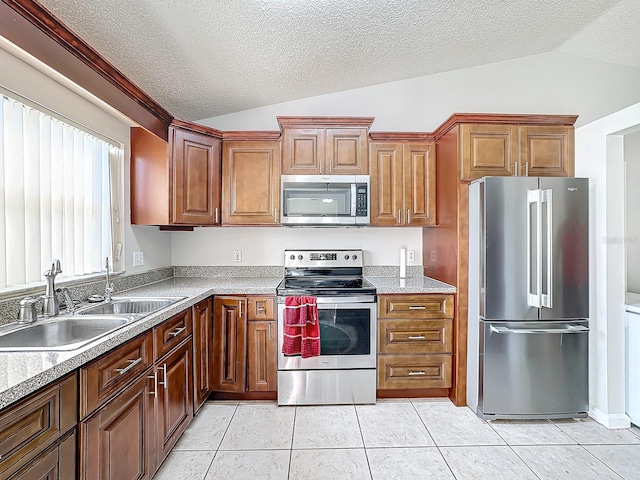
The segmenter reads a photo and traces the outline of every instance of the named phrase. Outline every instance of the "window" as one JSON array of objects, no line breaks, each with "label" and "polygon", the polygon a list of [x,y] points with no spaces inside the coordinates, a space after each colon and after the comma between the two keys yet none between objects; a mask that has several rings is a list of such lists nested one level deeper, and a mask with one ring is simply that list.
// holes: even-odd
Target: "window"
[{"label": "window", "polygon": [[0,291],[23,287],[30,284],[43,282],[43,271],[49,268],[54,257],[61,260],[62,277],[76,277],[104,271],[105,257],[119,261],[123,238],[122,203],[122,180],[123,150],[122,146],[15,94],[3,90],[0,105]]}]

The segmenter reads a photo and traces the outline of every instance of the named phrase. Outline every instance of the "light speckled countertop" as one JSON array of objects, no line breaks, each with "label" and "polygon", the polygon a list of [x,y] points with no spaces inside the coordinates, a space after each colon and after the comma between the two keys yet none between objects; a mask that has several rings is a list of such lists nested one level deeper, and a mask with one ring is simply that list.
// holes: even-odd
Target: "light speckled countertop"
[{"label": "light speckled countertop", "polygon": [[[117,297],[136,296],[173,296],[186,298],[160,311],[125,326],[78,349],[69,351],[15,352],[0,352],[0,409],[10,405],[105,353],[111,350],[207,297],[214,295],[236,294],[245,295],[269,294],[274,295],[281,278],[239,278],[209,277],[205,278],[183,277],[175,277],[170,279],[119,293]],[[455,287],[426,277],[407,278],[403,282],[400,278],[366,277],[376,286],[378,294],[391,293],[455,293]]]}]

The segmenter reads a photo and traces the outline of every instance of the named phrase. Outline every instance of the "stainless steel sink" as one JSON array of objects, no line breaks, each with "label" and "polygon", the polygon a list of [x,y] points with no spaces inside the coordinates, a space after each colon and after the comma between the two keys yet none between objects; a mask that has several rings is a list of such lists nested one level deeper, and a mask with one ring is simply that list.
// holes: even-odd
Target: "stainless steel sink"
[{"label": "stainless steel sink", "polygon": [[71,350],[78,348],[135,320],[135,317],[117,316],[85,316],[81,317],[63,317],[22,326],[18,326],[0,334],[0,351],[14,351]]},{"label": "stainless steel sink", "polygon": [[126,298],[113,298],[109,303],[103,303],[87,307],[76,313],[82,315],[127,315],[131,314],[138,315],[147,315],[166,307],[184,298],[185,297],[130,297]]}]

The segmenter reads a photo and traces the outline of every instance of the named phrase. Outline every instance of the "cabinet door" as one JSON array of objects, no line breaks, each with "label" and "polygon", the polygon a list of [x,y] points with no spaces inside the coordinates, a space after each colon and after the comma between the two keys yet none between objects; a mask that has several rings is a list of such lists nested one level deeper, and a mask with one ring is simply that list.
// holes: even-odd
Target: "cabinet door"
[{"label": "cabinet door", "polygon": [[326,161],[323,166],[321,173],[336,175],[342,174],[349,175],[365,175],[369,173],[369,163],[367,145],[368,141],[367,134],[367,129],[347,128],[340,129],[334,128],[330,128],[326,130]]},{"label": "cabinet door", "polygon": [[220,140],[211,136],[174,128],[173,133],[172,163],[173,181],[172,223],[179,224],[214,225],[219,223],[220,191]]},{"label": "cabinet door", "polygon": [[248,330],[247,334],[248,340],[248,391],[276,391],[276,379],[277,375],[276,360],[276,330],[275,321],[250,321],[248,324]]},{"label": "cabinet door", "polygon": [[268,141],[230,141],[223,144],[222,182],[223,224],[240,225],[271,224],[279,224],[280,180],[280,142]]},{"label": "cabinet door", "polygon": [[520,162],[521,174],[525,174],[526,165],[528,162],[528,176],[574,176],[574,128],[570,126],[521,126],[519,130],[520,150]]},{"label": "cabinet door", "polygon": [[294,128],[292,129],[284,129],[283,136],[283,143],[282,174],[287,175],[311,175],[324,173],[322,164],[325,158],[325,129],[321,128],[313,129]]},{"label": "cabinet door", "polygon": [[240,393],[245,391],[246,363],[246,297],[215,297],[214,302],[214,361],[213,365],[214,371],[213,391],[219,391]]},{"label": "cabinet door", "polygon": [[157,434],[156,455],[156,467],[161,464],[193,418],[193,403],[192,363],[193,355],[191,338],[190,338],[156,363],[156,371],[158,386],[158,394],[156,410],[156,430]]},{"label": "cabinet door", "polygon": [[399,226],[402,220],[403,198],[403,144],[389,143],[372,143],[370,147],[371,169],[371,210],[370,217],[372,226]]},{"label": "cabinet door", "polygon": [[52,448],[43,453],[34,459],[27,465],[17,473],[9,478],[9,480],[71,480],[76,478],[76,436],[74,431],[63,440],[58,443]]},{"label": "cabinet door", "polygon": [[517,126],[511,125],[481,124],[463,124],[460,129],[461,139],[461,170],[461,180],[471,180],[487,176],[508,176],[514,173],[513,169],[518,156]]},{"label": "cabinet door", "polygon": [[193,317],[194,321],[193,332],[194,354],[194,413],[198,410],[208,397],[211,390],[213,375],[212,363],[213,359],[213,318],[212,303],[211,299],[205,299],[193,307]]},{"label": "cabinet door", "polygon": [[435,144],[405,144],[404,149],[404,224],[414,226],[426,226],[435,225],[436,215],[436,173]]},{"label": "cabinet door", "polygon": [[[97,411],[90,417],[79,424],[79,448],[80,478],[86,480],[128,480],[149,479],[153,475],[151,454],[154,440],[153,427],[152,403],[154,392],[151,388],[153,381],[145,374],[112,400]],[[151,370],[146,371],[151,375]]]}]

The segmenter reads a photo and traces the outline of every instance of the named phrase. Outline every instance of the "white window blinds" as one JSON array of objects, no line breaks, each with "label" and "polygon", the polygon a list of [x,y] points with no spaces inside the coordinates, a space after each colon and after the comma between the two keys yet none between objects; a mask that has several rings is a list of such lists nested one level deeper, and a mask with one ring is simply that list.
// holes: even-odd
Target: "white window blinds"
[{"label": "white window blinds", "polygon": [[121,196],[123,153],[122,148],[24,103],[3,95],[0,104],[0,290],[43,281],[42,272],[50,267],[53,258],[61,259],[62,277],[75,277],[103,271],[106,256],[114,259],[114,252],[119,254],[122,247]]}]

